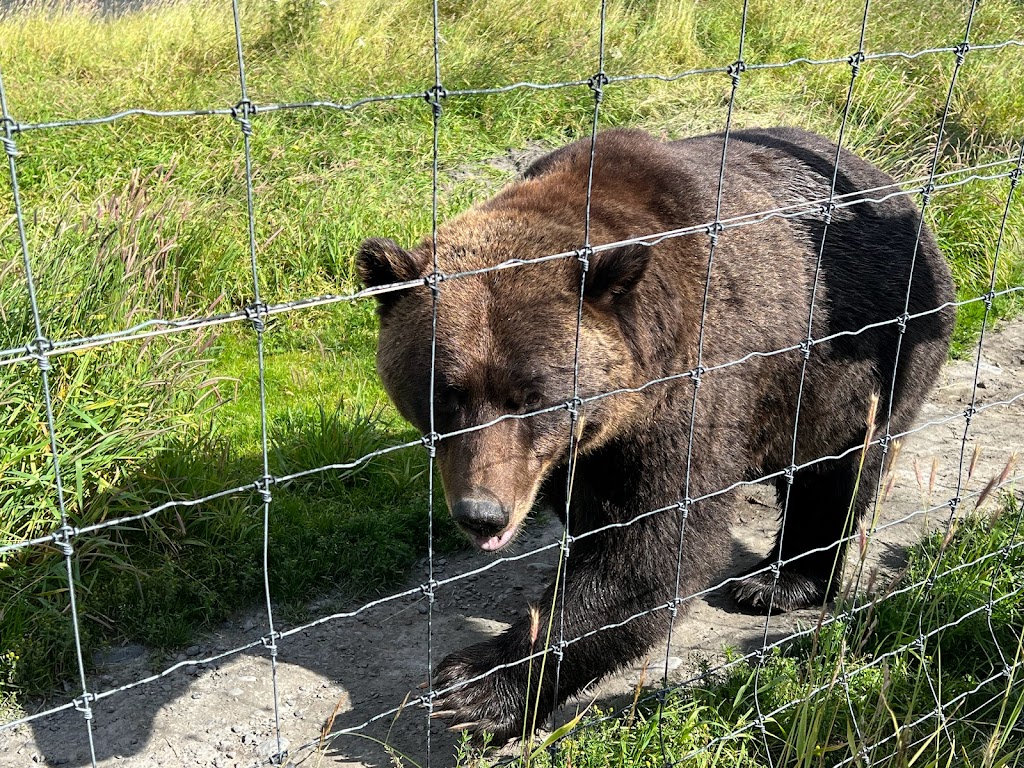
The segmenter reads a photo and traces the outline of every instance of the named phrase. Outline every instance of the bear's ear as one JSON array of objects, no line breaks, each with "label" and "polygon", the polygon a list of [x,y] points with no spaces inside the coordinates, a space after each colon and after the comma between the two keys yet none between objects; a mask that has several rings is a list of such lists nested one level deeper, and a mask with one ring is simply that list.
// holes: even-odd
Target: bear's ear
[{"label": "bear's ear", "polygon": [[596,253],[592,257],[584,288],[584,298],[594,303],[612,301],[619,297],[627,295],[637,284],[644,275],[651,256],[651,246],[635,243]]},{"label": "bear's ear", "polygon": [[[402,248],[392,240],[384,238],[371,238],[363,241],[359,249],[356,261],[359,277],[364,287],[376,287],[393,283],[413,280],[421,276],[421,270],[424,265],[418,263],[415,256]],[[379,298],[383,299],[386,294],[381,294]]]}]

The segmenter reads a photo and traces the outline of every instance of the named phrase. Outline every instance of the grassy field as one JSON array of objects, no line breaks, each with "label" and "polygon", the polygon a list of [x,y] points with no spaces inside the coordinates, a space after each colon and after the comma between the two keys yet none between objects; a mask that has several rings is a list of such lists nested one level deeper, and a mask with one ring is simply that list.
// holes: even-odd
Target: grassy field
[{"label": "grassy field", "polygon": [[[242,132],[228,116],[188,118],[127,117],[113,123],[17,133],[17,168],[46,336],[61,340],[117,330],[152,317],[192,316],[244,307],[251,299]],[[73,525],[89,524],[254,481],[263,473],[254,333],[239,324],[57,357],[51,376],[68,512]],[[422,98],[369,104],[353,110],[283,110],[254,116],[252,144],[259,276],[263,301],[275,302],[352,290],[354,249],[363,237],[382,234],[408,244],[430,230],[431,117]],[[21,124],[99,116],[132,107],[167,110],[229,107],[240,100],[231,4],[181,0],[121,16],[105,16],[84,3],[21,9],[0,15],[0,65],[12,118]],[[242,494],[76,540],[76,574],[86,647],[127,638],[171,648],[261,593],[262,508],[255,494]],[[393,586],[425,548],[426,458],[421,448],[390,453],[354,472],[318,474],[275,492],[270,534],[271,590],[284,606],[296,606],[328,588],[361,596]],[[421,92],[434,81],[429,6],[407,0],[328,2],[250,0],[241,7],[250,100],[257,104]],[[373,371],[375,323],[371,301],[278,315],[268,323],[266,379],[272,474],[354,459],[368,451],[416,438],[389,407]],[[597,3],[578,0],[453,0],[440,3],[442,78],[448,90],[588,78],[597,68]],[[510,174],[489,160],[531,144],[554,146],[589,133],[593,97],[586,86],[446,99],[440,134],[440,215],[450,215],[499,186]],[[955,58],[947,53],[867,61],[857,81],[846,144],[902,179],[926,176]],[[0,686],[6,694],[46,690],[73,668],[64,566],[54,549],[33,548],[0,561]],[[609,3],[606,73],[674,73],[736,60],[741,4],[735,0]],[[47,534],[58,519],[37,373],[31,364],[0,367],[0,542]],[[970,51],[953,96],[939,172],[1015,157],[1024,131],[1024,58],[1019,47]],[[857,50],[861,3],[753,0],[748,17],[744,57],[748,64],[846,56]],[[796,123],[837,136],[851,74],[844,64],[747,71],[737,94],[735,126]],[[723,127],[730,80],[715,75],[609,84],[601,109],[601,125],[638,125],[674,138]],[[975,182],[934,194],[927,214],[954,268],[962,298],[985,292],[1009,182]],[[866,46],[868,53],[950,46],[963,40],[967,6],[951,1],[883,0],[871,5]],[[0,349],[23,345],[33,337],[8,179],[4,174],[0,226]],[[975,45],[1021,37],[1024,8],[1013,0],[981,4],[971,30]],[[1024,284],[1024,206],[1019,195],[1011,212],[996,287]],[[981,303],[961,311],[956,351],[966,352],[979,327]],[[440,514],[438,536],[441,549],[460,545]],[[1017,295],[995,302],[1000,314],[1020,309]]]}]

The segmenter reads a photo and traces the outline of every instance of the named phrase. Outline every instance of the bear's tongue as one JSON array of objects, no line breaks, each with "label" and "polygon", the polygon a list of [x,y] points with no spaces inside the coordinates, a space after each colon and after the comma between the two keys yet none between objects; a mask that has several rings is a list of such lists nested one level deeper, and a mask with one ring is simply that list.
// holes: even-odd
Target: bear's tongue
[{"label": "bear's tongue", "polygon": [[487,551],[497,551],[506,545],[511,539],[515,531],[514,527],[510,527],[503,532],[498,536],[487,538],[481,537],[477,537],[476,542],[480,549]]}]

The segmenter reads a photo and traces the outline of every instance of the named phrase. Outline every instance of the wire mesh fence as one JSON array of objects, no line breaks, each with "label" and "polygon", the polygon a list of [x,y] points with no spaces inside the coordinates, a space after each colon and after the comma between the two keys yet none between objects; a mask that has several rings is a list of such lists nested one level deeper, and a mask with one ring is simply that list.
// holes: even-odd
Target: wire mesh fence
[{"label": "wire mesh fence", "polygon": [[[563,678],[563,659],[589,640],[656,617],[667,620],[668,638],[651,651],[651,686],[610,710],[578,718],[558,711],[548,724],[560,738],[546,742],[543,758],[523,748],[509,760],[556,760],[572,735],[595,733],[617,718],[634,717],[638,706],[652,705],[663,765],[713,764],[725,744],[750,743],[764,765],[790,764],[796,759],[779,727],[786,714],[830,700],[848,713],[841,746],[813,743],[802,757],[831,765],[880,765],[957,741],[948,727],[1002,703],[1007,715],[992,737],[1019,760],[1022,741],[1020,647],[997,630],[992,617],[1007,609],[1019,636],[1022,582],[997,595],[996,586],[1011,561],[1020,559],[1023,508],[1017,503],[1005,540],[996,549],[948,566],[942,557],[966,513],[1020,480],[1011,455],[1001,473],[983,488],[969,488],[978,456],[970,456],[972,423],[982,414],[1010,408],[1024,399],[1024,385],[997,400],[978,395],[993,301],[1024,292],[1021,283],[999,287],[997,277],[1024,163],[1024,136],[1013,154],[992,161],[940,170],[939,160],[948,143],[948,120],[962,69],[977,51],[1019,57],[1024,39],[973,42],[977,0],[965,12],[962,36],[943,45],[907,51],[868,51],[871,0],[862,8],[858,47],[842,58],[747,61],[748,0],[743,1],[735,58],[718,66],[672,73],[606,74],[606,2],[595,3],[593,70],[567,81],[495,83],[488,88],[446,89],[442,14],[437,0],[432,4],[432,80],[422,92],[369,94],[344,103],[325,100],[266,104],[253,102],[246,83],[245,33],[237,0],[232,3],[239,88],[235,105],[188,110],[129,109],[93,117],[21,124],[9,104],[0,70],[0,94],[13,214],[34,337],[0,352],[0,369],[38,378],[49,446],[36,462],[49,464],[60,524],[49,534],[0,543],[0,557],[40,548],[57,548],[66,569],[69,624],[76,650],[76,683],[70,699],[0,723],[0,732],[45,726],[61,713],[78,711],[88,742],[87,764],[98,765],[119,746],[96,744],[97,709],[110,713],[129,690],[146,689],[186,669],[202,669],[249,652],[268,659],[269,699],[264,709],[273,743],[260,755],[264,763],[284,764],[330,748],[343,736],[369,734],[373,725],[420,713],[424,764],[438,764],[437,727],[462,693],[512,670],[547,665],[553,703],[565,698],[558,686],[580,687]],[[139,118],[156,120],[231,119],[241,134],[252,300],[245,306],[203,316],[151,317],[109,333],[52,339],[37,294],[29,221],[19,185],[19,138],[31,132],[77,128]],[[55,422],[51,361],[95,349],[244,322],[253,329],[257,374],[262,472],[246,483],[93,524],[75,526],[67,513],[60,433]],[[258,188],[251,144],[264,115],[286,111],[353,112],[394,101],[424,101],[432,130],[430,223],[432,258],[425,275],[350,291],[268,304],[261,293]],[[171,511],[182,513],[226,497],[254,498],[262,511],[262,565],[265,611],[260,638],[209,654],[178,661],[155,673],[104,689],[91,674],[81,638],[77,594],[84,578],[75,565],[78,542]],[[265,348],[268,319],[341,303],[372,301],[426,289],[430,298],[428,422],[421,439],[390,444],[352,460],[305,467],[286,474],[272,472]],[[561,252],[509,257],[484,267],[444,272],[438,256],[440,170],[446,106],[454,101],[559,89],[586,90],[592,103],[586,185],[579,244]],[[275,616],[270,551],[276,489],[310,476],[353,470],[397,451],[425,451],[428,457],[426,554],[420,584],[290,626]],[[499,273],[528,281],[530,267],[558,263],[578,265],[570,392],[563,398],[445,431],[436,419],[439,307],[449,286]],[[592,209],[602,202],[593,176],[601,158],[601,109],[608,91],[651,79],[673,84],[687,78],[724,78],[728,86],[710,220],[605,242],[592,241]],[[550,414],[565,415],[560,537],[444,576],[436,564],[434,520],[447,511],[435,508],[435,462],[446,441]],[[687,238],[703,240],[706,256],[698,285],[698,330],[692,367],[646,378],[641,384],[591,391],[580,360],[592,264],[625,245],[649,249]],[[734,214],[727,197],[730,150],[735,145],[734,108],[748,73],[802,66],[846,68],[849,79],[825,196],[753,212]],[[281,683],[280,670],[290,642],[323,625],[353,620],[387,604],[404,605],[412,598],[423,603],[421,678],[408,681],[412,694],[385,702],[360,721],[336,726],[336,712],[323,711],[326,726],[295,745],[282,738],[283,699],[303,696]],[[661,388],[685,387],[689,416],[678,498],[624,518],[580,530],[573,487],[588,407]],[[721,239],[734,231],[811,218],[822,223],[802,336],[782,347],[750,348],[727,361],[707,356],[705,337]],[[926,175],[846,193],[840,189],[846,135],[860,75],[873,61],[950,57],[953,64]],[[846,526],[842,537],[784,558],[794,476],[874,451],[891,464],[903,438],[942,427],[954,430],[955,467],[947,499],[926,501],[893,519],[879,519],[877,509],[890,492],[891,473],[879,470],[859,492],[877,501],[863,524]],[[785,465],[710,489],[693,478],[703,381],[755,361],[797,355],[801,361]],[[448,682],[435,676],[438,593],[544,556],[557,560],[546,636],[525,653]],[[819,288],[830,228],[843,212],[902,198],[913,198],[920,208],[906,285],[900,285],[902,313],[856,327],[816,336]],[[806,377],[817,350],[836,340],[856,338],[882,328],[895,332],[895,359],[879,413],[866,414],[866,435],[840,452],[808,456],[798,445]],[[579,546],[656,520],[668,520],[676,536],[672,595],[647,594],[643,608],[581,630],[565,619],[573,600],[567,571]],[[913,276],[931,200],[948,190],[984,185],[1004,195],[986,292],[913,309]],[[847,666],[841,653],[821,679],[809,680],[798,696],[780,701],[766,676],[774,653],[805,643],[824,654],[831,628],[853,643],[884,603],[908,594],[928,596],[943,582],[975,566],[988,568],[987,599],[927,624],[924,614],[909,619],[917,628],[891,648]],[[893,410],[907,326],[970,306],[982,306],[981,330],[971,356],[970,391],[964,408],[924,416],[911,426],[895,426]],[[748,574],[717,579],[696,591],[684,590],[687,540],[694,536],[694,509],[773,480],[779,488],[781,522],[774,559]],[[700,600],[761,576],[771,585],[755,639],[748,650],[680,672],[672,667],[677,616]],[[749,667],[752,712],[736,727],[680,747],[664,726],[673,696]],[[779,632],[776,587],[785,567],[803,559],[838,552],[837,544],[852,549],[843,592],[806,625]],[[941,545],[926,571],[879,589],[865,562],[869,543],[890,528],[921,519],[939,523]],[[920,695],[929,701],[905,721],[881,725],[858,704],[857,682],[873,675],[893,675],[894,660],[909,653],[920,666]],[[947,692],[935,648],[941,635],[983,619],[997,660],[966,689]]]}]

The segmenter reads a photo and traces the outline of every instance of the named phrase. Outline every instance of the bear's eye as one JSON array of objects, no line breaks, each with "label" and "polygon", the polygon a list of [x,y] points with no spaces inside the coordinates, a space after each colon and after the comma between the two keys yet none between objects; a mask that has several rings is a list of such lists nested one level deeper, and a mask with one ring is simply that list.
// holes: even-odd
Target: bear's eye
[{"label": "bear's eye", "polygon": [[454,387],[447,386],[440,389],[437,393],[437,399],[440,404],[445,407],[454,410],[461,408],[466,404],[467,396],[464,391]]},{"label": "bear's eye", "polygon": [[543,397],[539,391],[532,390],[522,396],[510,397],[506,400],[505,405],[506,412],[510,414],[522,414],[527,413],[536,409],[543,403]]}]

